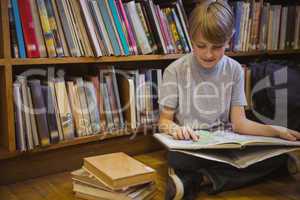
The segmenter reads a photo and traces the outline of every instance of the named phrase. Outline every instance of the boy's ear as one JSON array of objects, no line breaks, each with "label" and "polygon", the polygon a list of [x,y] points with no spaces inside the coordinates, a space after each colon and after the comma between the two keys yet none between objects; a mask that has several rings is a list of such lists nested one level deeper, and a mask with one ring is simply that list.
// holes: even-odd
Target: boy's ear
[{"label": "boy's ear", "polygon": [[230,48],[229,41],[226,41],[225,44],[225,49],[226,49]]}]

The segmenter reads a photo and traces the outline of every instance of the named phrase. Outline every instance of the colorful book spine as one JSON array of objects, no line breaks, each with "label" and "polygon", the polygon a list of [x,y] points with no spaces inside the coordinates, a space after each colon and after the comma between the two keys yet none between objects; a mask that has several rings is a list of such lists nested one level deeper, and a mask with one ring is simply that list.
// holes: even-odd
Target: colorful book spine
[{"label": "colorful book spine", "polygon": [[119,36],[118,33],[113,17],[111,10],[109,7],[109,5],[108,0],[104,0],[106,8],[109,18],[111,22],[111,25],[116,37],[118,44],[119,47],[121,52],[121,55],[125,55],[124,52],[124,50]]},{"label": "colorful book spine", "polygon": [[110,16],[109,16],[107,8],[105,4],[104,0],[99,0],[98,3],[101,14],[102,15],[105,26],[106,29],[109,35],[111,42],[112,45],[114,50],[115,55],[117,56],[121,55],[121,50],[118,43],[117,38],[113,29],[112,25],[112,21],[110,20]]},{"label": "colorful book spine", "polygon": [[167,22],[169,26],[169,28],[172,34],[174,41],[176,47],[177,53],[182,53],[183,51],[183,45],[181,43],[179,33],[178,33],[175,21],[172,16],[172,13],[170,8],[165,8],[167,9],[163,9],[163,13],[164,13],[167,19]]},{"label": "colorful book spine", "polygon": [[112,78],[111,74],[107,74],[109,75],[105,75],[105,81],[107,86],[108,96],[107,96],[110,102],[111,109],[114,123],[115,128],[119,128],[120,126],[120,121],[118,111],[116,100],[116,97],[114,92]]},{"label": "colorful book spine", "polygon": [[102,56],[102,54],[98,39],[97,38],[96,31],[94,25],[92,21],[92,17],[88,9],[88,5],[86,1],[84,0],[80,0],[79,2],[81,7],[85,22],[86,26],[86,28],[89,30],[87,31],[91,40],[95,54],[97,57]]},{"label": "colorful book spine", "polygon": [[19,51],[19,54],[20,58],[26,58],[25,44],[24,43],[23,33],[19,11],[18,0],[11,0],[12,8],[15,24],[17,39]]},{"label": "colorful book spine", "polygon": [[115,0],[118,2],[116,2],[120,12],[120,15],[124,21],[126,29],[128,33],[128,37],[130,40],[133,50],[134,53],[137,54],[138,54],[137,46],[136,42],[134,38],[132,27],[131,27],[129,22],[125,11],[124,6],[121,0]]},{"label": "colorful book spine", "polygon": [[114,53],[114,51],[110,40],[106,29],[99,9],[98,4],[96,0],[91,0],[90,2],[89,0],[91,15],[93,17],[94,21],[95,22],[93,26],[95,26],[95,32],[96,36],[98,39],[101,50],[103,53],[103,55],[113,55]]},{"label": "colorful book spine", "polygon": [[124,50],[124,53],[127,57],[129,54],[129,46],[126,40],[125,34],[124,34],[120,20],[118,11],[117,10],[116,5],[114,0],[108,0],[109,6],[111,10],[112,14],[116,27],[118,33]]},{"label": "colorful book spine", "polygon": [[57,56],[55,47],[55,43],[54,36],[51,29],[48,17],[47,12],[46,6],[44,0],[37,0],[37,4],[42,26],[44,38],[45,39],[46,47],[48,54],[49,57],[55,57]]},{"label": "colorful book spine", "polygon": [[77,88],[79,99],[81,107],[84,120],[85,125],[86,127],[86,131],[85,135],[92,135],[93,133],[91,125],[91,122],[88,107],[87,103],[86,94],[84,86],[84,83],[82,78],[76,78],[75,80]]},{"label": "colorful book spine", "polygon": [[47,121],[46,111],[47,112],[43,96],[42,91],[40,80],[31,80],[27,83],[29,84],[32,95],[32,100],[34,109],[36,110],[35,117],[36,115],[38,134],[39,132],[40,144],[43,146],[49,145],[50,143],[49,131]]},{"label": "colorful book spine", "polygon": [[135,3],[136,2],[132,1],[125,4],[127,7],[129,14],[130,12],[129,16],[131,19],[133,27],[134,30],[137,38],[138,45],[140,49],[142,54],[147,54],[152,53],[152,49],[151,48],[148,40],[144,29],[143,28],[142,24],[137,12]]},{"label": "colorful book spine", "polygon": [[9,22],[10,34],[12,50],[12,56],[15,58],[19,58],[19,50],[17,38],[17,34],[16,31],[14,18],[13,13],[11,2],[12,1],[7,2],[10,4],[8,4],[9,12]]},{"label": "colorful book spine", "polygon": [[51,91],[51,96],[54,107],[55,116],[58,132],[59,136],[59,140],[61,141],[65,139],[64,138],[61,122],[61,121],[59,113],[58,104],[56,96],[55,87],[55,79],[51,80],[49,80],[47,84]]},{"label": "colorful book spine", "polygon": [[55,88],[56,96],[58,104],[58,108],[60,116],[61,122],[64,138],[65,140],[69,140],[74,138],[75,134],[74,133],[74,128],[73,119],[72,115],[69,101],[64,80],[56,80],[55,83]]},{"label": "colorful book spine", "polygon": [[177,10],[176,14],[178,14],[178,17],[182,28],[186,39],[189,47],[190,51],[192,51],[192,46],[190,37],[188,31],[187,27],[188,23],[186,20],[186,15],[182,5],[182,1],[181,0],[177,0],[179,1],[175,4],[176,6],[176,12]]},{"label": "colorful book spine", "polygon": [[59,138],[58,126],[57,125],[55,113],[54,104],[52,100],[52,95],[53,95],[50,89],[47,85],[42,85],[42,91],[44,99],[45,104],[47,109],[47,120],[48,124],[49,132],[50,139],[52,144],[54,143],[58,143],[60,139]]},{"label": "colorful book spine", "polygon": [[101,90],[103,95],[104,109],[104,113],[106,117],[106,125],[107,130],[111,132],[114,128],[114,123],[112,113],[112,111],[108,94],[108,90],[107,85],[105,82],[101,82],[100,85]]},{"label": "colorful book spine", "polygon": [[180,39],[184,52],[187,53],[191,51],[191,48],[189,46],[188,39],[190,38],[186,38],[184,32],[184,31],[181,25],[178,17],[176,13],[174,8],[172,8],[171,11],[171,16],[172,18],[175,22],[178,33],[180,37]]},{"label": "colorful book spine", "polygon": [[75,56],[80,56],[80,53],[77,47],[75,37],[74,39],[74,34],[72,29],[71,24],[67,10],[67,6],[65,1],[61,0],[56,0],[57,8],[60,16],[61,22],[63,25],[63,29],[68,47],[71,55],[72,56],[77,57]]},{"label": "colorful book spine", "polygon": [[96,98],[98,107],[99,115],[100,124],[101,130],[105,130],[106,123],[105,120],[105,116],[103,112],[103,96],[101,94],[99,80],[97,76],[90,76],[89,75],[88,80],[92,82],[95,89]]},{"label": "colorful book spine", "polygon": [[33,19],[33,24],[37,40],[39,52],[40,52],[40,57],[45,58],[43,57],[47,57],[47,53],[45,44],[42,30],[39,16],[36,1],[34,0],[29,0],[30,4],[31,12]]},{"label": "colorful book spine", "polygon": [[59,13],[57,7],[56,0],[51,0],[53,10],[55,18],[57,25],[58,31],[61,39],[63,51],[64,52],[64,56],[70,56],[69,50],[67,45],[66,38],[63,31],[61,20],[59,16]]},{"label": "colorful book spine", "polygon": [[21,91],[23,103],[24,104],[22,108],[24,109],[22,110],[25,120],[25,135],[27,146],[27,147],[29,150],[34,148],[33,137],[31,123],[30,119],[30,115],[31,109],[30,111],[28,96],[27,81],[25,76],[17,76],[17,80],[21,85]]},{"label": "colorful book spine", "polygon": [[162,18],[160,14],[160,9],[158,5],[154,5],[154,11],[158,21],[159,28],[161,31],[163,40],[166,45],[167,53],[171,53],[172,51],[172,47],[168,38],[167,34]]},{"label": "colorful book spine", "polygon": [[158,48],[155,42],[153,37],[152,36],[151,32],[146,22],[145,12],[144,14],[142,7],[142,6],[140,2],[137,2],[136,4],[136,8],[138,15],[140,18],[143,28],[144,29],[148,40],[153,52],[155,52],[159,49]]},{"label": "colorful book spine", "polygon": [[59,57],[63,57],[64,55],[61,39],[59,35],[57,24],[55,19],[54,12],[52,7],[51,0],[45,0],[45,3],[47,11],[49,22],[50,27],[54,37],[55,45],[56,50],[58,58]]},{"label": "colorful book spine", "polygon": [[16,144],[17,150],[23,151],[27,151],[25,135],[25,130],[24,117],[22,111],[22,104],[23,106],[21,91],[21,84],[16,82],[16,83],[13,84],[14,105],[15,114],[15,118],[16,136]]},{"label": "colorful book spine", "polygon": [[66,84],[68,95],[70,100],[70,104],[74,121],[75,128],[76,132],[76,136],[79,137],[84,136],[85,132],[86,134],[86,129],[83,116],[82,114],[82,110],[80,104],[79,96],[77,90],[77,86],[76,88],[73,82],[74,81],[67,81],[67,84]]},{"label": "colorful book spine", "polygon": [[101,129],[100,124],[99,112],[98,107],[96,94],[95,89],[93,83],[89,81],[86,81],[84,82],[85,86],[85,91],[87,100],[88,108],[90,116],[91,122],[91,127],[94,134],[98,134],[99,133]]}]

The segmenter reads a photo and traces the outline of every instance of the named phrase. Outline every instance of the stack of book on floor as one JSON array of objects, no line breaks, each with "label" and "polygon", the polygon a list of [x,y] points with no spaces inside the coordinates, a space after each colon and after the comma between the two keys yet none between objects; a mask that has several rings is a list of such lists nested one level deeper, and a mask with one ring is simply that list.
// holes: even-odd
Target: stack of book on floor
[{"label": "stack of book on floor", "polygon": [[132,158],[124,153],[120,152],[121,153],[115,153],[84,158],[83,167],[71,173],[73,182],[73,191],[75,192],[75,196],[83,199],[94,200],[106,199],[107,200],[139,200],[150,199],[155,195],[156,191],[155,178],[156,174],[155,170]]}]

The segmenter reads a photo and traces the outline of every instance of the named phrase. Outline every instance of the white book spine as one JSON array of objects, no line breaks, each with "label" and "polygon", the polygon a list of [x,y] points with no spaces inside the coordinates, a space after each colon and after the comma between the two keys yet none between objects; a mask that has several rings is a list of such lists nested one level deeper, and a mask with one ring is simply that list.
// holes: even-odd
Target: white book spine
[{"label": "white book spine", "polygon": [[91,16],[89,11],[88,8],[87,4],[85,0],[79,0],[83,13],[88,30],[88,32],[92,41],[91,43],[93,44],[96,56],[98,57],[102,56],[102,53],[100,48],[99,41],[98,41],[96,36],[94,27],[93,25]]},{"label": "white book spine", "polygon": [[129,16],[132,20],[133,24],[133,28],[135,32],[137,37],[137,41],[140,48],[142,52],[142,54],[148,54],[152,52],[152,50],[146,35],[145,30],[144,30],[141,22],[137,12],[135,3],[136,2],[132,1],[124,5],[126,5],[128,9],[130,14]]}]

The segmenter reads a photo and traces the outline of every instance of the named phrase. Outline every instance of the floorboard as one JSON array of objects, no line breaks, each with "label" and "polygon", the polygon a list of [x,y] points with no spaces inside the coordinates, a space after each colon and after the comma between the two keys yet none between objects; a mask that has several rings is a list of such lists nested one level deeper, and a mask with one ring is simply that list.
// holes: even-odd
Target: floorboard
[{"label": "floorboard", "polygon": [[[0,186],[0,199],[7,200],[80,200],[74,196],[72,189],[72,184],[71,177],[69,172],[65,172],[57,174],[41,177],[9,185]],[[208,195],[203,192],[199,193],[197,200],[276,200],[300,200],[300,174],[295,176],[290,176],[265,180],[256,184],[236,190],[225,192],[215,195]],[[153,200],[160,200],[164,199],[165,188],[166,184],[167,170],[165,150],[137,156],[135,158],[157,170],[157,182],[158,190]]]}]

